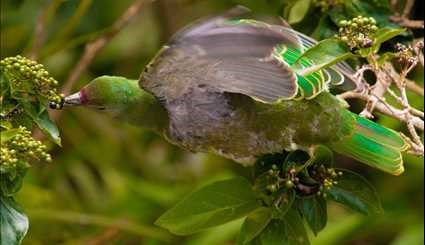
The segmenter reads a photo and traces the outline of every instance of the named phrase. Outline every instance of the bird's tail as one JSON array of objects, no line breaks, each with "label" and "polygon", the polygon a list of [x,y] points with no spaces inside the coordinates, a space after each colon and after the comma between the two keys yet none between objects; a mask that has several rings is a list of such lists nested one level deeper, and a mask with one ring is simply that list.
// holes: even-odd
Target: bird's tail
[{"label": "bird's tail", "polygon": [[404,170],[401,153],[409,147],[399,133],[357,115],[353,113],[356,123],[352,134],[341,141],[337,143],[332,144],[331,148],[337,152],[351,157],[359,161],[394,175],[400,175]]}]

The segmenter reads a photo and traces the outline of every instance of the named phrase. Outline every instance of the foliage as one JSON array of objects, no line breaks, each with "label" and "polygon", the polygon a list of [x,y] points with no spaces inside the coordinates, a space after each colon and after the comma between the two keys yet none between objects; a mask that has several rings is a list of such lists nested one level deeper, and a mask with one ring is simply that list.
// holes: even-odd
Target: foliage
[{"label": "foliage", "polygon": [[51,157],[46,151],[47,147],[32,137],[29,129],[36,125],[60,146],[60,140],[58,130],[48,117],[46,109],[48,102],[55,106],[61,102],[63,96],[58,95],[55,88],[58,84],[40,64],[20,56],[4,58],[0,62],[1,98],[1,127],[0,132],[1,136],[0,193],[1,244],[17,244],[21,242],[28,229],[28,219],[15,202],[13,196],[21,187],[27,169],[31,162],[38,161],[51,162]]},{"label": "foliage", "polygon": [[[66,111],[60,121],[62,148],[44,141],[55,165],[37,164],[28,172],[25,166],[18,175],[26,175],[21,189],[14,197],[24,208],[32,224],[25,240],[25,244],[88,244],[229,244],[237,240],[240,244],[280,244],[284,241],[297,244],[310,240],[314,244],[389,243],[400,244],[422,244],[423,208],[423,182],[423,158],[405,157],[406,172],[403,176],[395,178],[358,165],[349,159],[336,155],[337,176],[328,182],[329,189],[325,188],[324,181],[317,177],[313,181],[315,187],[324,190],[305,196],[299,193],[295,180],[307,181],[304,172],[297,169],[296,175],[288,176],[287,169],[282,168],[291,158],[300,165],[308,159],[302,154],[297,153],[290,158],[285,155],[269,156],[255,170],[243,168],[226,160],[211,155],[186,153],[170,145],[151,133],[126,125],[121,125],[95,112],[80,109]],[[360,15],[375,18],[378,29],[399,34],[397,41],[410,40],[412,33],[408,30],[402,33],[402,28],[390,21],[389,16],[393,14],[386,0],[351,0],[347,1],[325,0],[297,1],[218,0],[192,1],[157,0],[152,7],[147,6],[139,17],[106,46],[74,87],[79,87],[98,75],[113,74],[137,78],[142,68],[163,44],[176,30],[197,18],[219,13],[238,4],[248,6],[258,18],[279,15],[290,21],[294,28],[319,40],[331,38],[328,44],[342,47],[327,59],[317,61],[319,65],[327,66],[336,62],[336,55],[342,59],[367,56],[369,52],[381,54],[379,62],[385,62],[397,55],[389,44],[395,41],[388,38],[378,44],[374,51],[363,52],[352,50],[339,39],[333,38],[338,32],[340,20],[349,20]],[[131,0],[28,1],[2,1],[1,46],[1,58],[21,53],[38,58],[59,81],[59,86],[63,86],[84,49],[84,44],[108,31],[113,21],[131,4]],[[226,207],[222,214],[214,208],[212,224],[224,223],[234,218],[238,220],[182,237],[170,235],[164,230],[153,226],[154,221],[164,212],[169,215],[175,203],[183,203],[206,188],[217,186],[216,180],[241,184],[253,207],[229,214]],[[26,220],[14,202],[2,202],[1,211],[13,206],[20,221],[13,226],[20,240],[26,230]],[[377,121],[395,129],[403,128],[399,122],[383,115],[377,115]],[[39,112],[47,119],[47,111],[35,106],[29,111],[29,131]],[[336,200],[345,206],[370,216],[354,215],[331,200]],[[412,73],[410,78],[423,85],[423,71]],[[416,107],[423,107],[422,97],[408,94]],[[352,188],[351,179],[358,182],[366,196]],[[41,35],[34,26],[41,21],[45,25]],[[319,49],[316,45],[317,56],[326,57],[322,54],[333,49]],[[325,160],[315,165],[333,169]],[[184,216],[178,213],[180,220],[179,227],[184,227]],[[352,109],[358,112],[360,105],[353,101]],[[53,125],[39,118],[38,125]],[[376,195],[377,191],[382,196],[382,208]],[[2,216],[2,229],[9,219]],[[363,57],[349,60],[364,63]],[[373,215],[381,210],[385,209],[385,215]],[[307,173],[316,169],[310,164]],[[216,214],[226,217],[218,221]],[[365,182],[366,177],[376,188]],[[53,129],[51,138],[58,135]],[[199,190],[183,198],[194,189]],[[48,99],[42,99],[44,108]],[[232,191],[222,187],[221,192]],[[342,172],[347,181],[337,173]],[[1,212],[9,218],[12,214]],[[359,175],[345,169],[355,170]]]},{"label": "foliage", "polygon": [[[210,184],[194,192],[160,217],[156,223],[176,234],[185,235],[241,218],[245,218],[238,241],[239,244],[309,244],[303,221],[304,219],[312,231],[316,234],[326,226],[327,218],[327,199],[336,201],[353,209],[368,214],[378,213],[382,210],[381,203],[373,187],[363,177],[346,170],[338,171],[333,168],[332,156],[326,155],[332,152],[321,149],[314,159],[306,157],[305,153],[298,151],[289,153],[285,155],[266,156],[257,163],[254,172],[254,184],[250,185],[248,180],[239,177]],[[331,160],[324,166],[323,159]]]}]

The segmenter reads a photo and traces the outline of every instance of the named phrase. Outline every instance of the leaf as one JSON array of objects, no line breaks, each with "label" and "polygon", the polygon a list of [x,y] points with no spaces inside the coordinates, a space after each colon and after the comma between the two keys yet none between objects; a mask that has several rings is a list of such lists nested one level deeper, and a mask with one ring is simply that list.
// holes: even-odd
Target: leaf
[{"label": "leaf", "polygon": [[303,19],[306,15],[309,9],[311,2],[311,0],[297,0],[291,8],[289,12],[288,20],[289,24],[294,24],[299,22],[303,20]]},{"label": "leaf", "polygon": [[286,245],[284,244],[293,245],[302,245],[309,244],[308,236],[306,231],[301,217],[296,210],[291,210],[281,219],[273,219],[269,224],[257,238],[250,244],[253,245]]},{"label": "leaf", "polygon": [[23,107],[27,115],[35,122],[42,132],[48,136],[53,142],[60,146],[61,146],[61,140],[59,135],[59,131],[55,124],[50,120],[48,113],[46,109],[42,107],[41,109],[36,108],[36,105],[30,103],[24,100],[19,100],[19,102]]},{"label": "leaf", "polygon": [[29,224],[27,216],[18,209],[16,204],[12,198],[3,196],[0,196],[0,226],[1,232],[0,241],[0,245],[11,245],[20,244],[28,230]]},{"label": "leaf", "polygon": [[3,130],[0,134],[0,140],[1,144],[2,144],[8,141],[14,137],[19,133],[19,129],[13,128],[15,129],[11,129],[4,131]]},{"label": "leaf", "polygon": [[0,122],[0,127],[7,130],[12,128],[13,126],[10,122],[2,120]]},{"label": "leaf", "polygon": [[374,40],[373,46],[371,47],[374,53],[376,53],[379,51],[381,44],[405,32],[406,30],[402,28],[392,28],[384,27],[386,28],[382,28],[377,31],[374,36],[375,39]]},{"label": "leaf", "polygon": [[326,200],[322,197],[317,195],[309,198],[304,198],[299,200],[298,205],[299,209],[313,233],[316,235],[326,226],[327,222],[327,207]]},{"label": "leaf", "polygon": [[385,52],[384,54],[380,55],[378,59],[377,58],[377,63],[378,65],[382,65],[387,62],[390,62],[396,55],[395,53],[389,52]]},{"label": "leaf", "polygon": [[[347,45],[343,42],[336,38],[329,38],[331,39],[326,39],[320,42],[316,45],[307,50],[304,54],[300,56],[296,62],[298,68],[298,72],[303,75],[307,75],[318,70],[331,66],[339,62],[352,57],[355,57],[355,55],[351,53]],[[307,68],[303,69],[299,62],[304,58],[310,60],[315,63]]]},{"label": "leaf", "polygon": [[248,215],[243,224],[241,230],[238,240],[238,244],[242,245],[245,244],[249,243],[251,241],[262,232],[267,225],[268,225],[272,218],[272,214],[270,209],[269,208],[261,207],[256,210],[250,214]]},{"label": "leaf", "polygon": [[58,145],[61,146],[61,140],[59,135],[59,131],[57,127],[50,119],[48,114],[46,110],[45,110],[37,117],[33,118],[38,127],[54,142]]},{"label": "leaf", "polygon": [[171,232],[176,234],[183,235],[191,234],[208,228],[220,225],[245,216],[259,207],[255,193],[250,184],[245,178],[238,177],[232,179],[216,182],[206,186],[188,196],[160,217],[156,222],[156,224],[167,229]]},{"label": "leaf", "polygon": [[343,174],[338,180],[338,184],[333,185],[330,189],[326,192],[329,199],[333,200],[349,207],[354,210],[362,213],[367,215],[377,213],[382,213],[383,211],[379,197],[375,189],[366,179],[359,175],[353,172],[346,170],[337,170],[343,172]]},{"label": "leaf", "polygon": [[[271,204],[273,205],[273,210],[272,208],[273,213],[273,217],[281,217],[285,215],[290,209],[295,200],[296,194],[295,190],[291,189],[282,188],[279,192],[277,192],[274,196],[275,203]],[[275,200],[279,200],[278,204]]]},{"label": "leaf", "polygon": [[25,176],[27,171],[29,167],[29,163],[22,161],[18,161],[18,163],[16,166],[2,165],[0,167],[0,192],[2,196],[11,196],[18,192],[21,189],[24,176]]}]

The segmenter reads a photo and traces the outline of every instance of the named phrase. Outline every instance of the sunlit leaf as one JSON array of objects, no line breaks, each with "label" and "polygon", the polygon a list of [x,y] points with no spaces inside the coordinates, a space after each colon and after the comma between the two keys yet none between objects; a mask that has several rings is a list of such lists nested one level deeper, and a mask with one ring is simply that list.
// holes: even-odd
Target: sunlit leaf
[{"label": "sunlit leaf", "polygon": [[309,9],[311,2],[311,0],[299,0],[297,1],[296,1],[289,11],[288,21],[290,24],[294,24],[299,22],[303,20]]},{"label": "sunlit leaf", "polygon": [[21,243],[24,237],[27,232],[29,225],[27,216],[18,209],[17,205],[11,197],[0,196],[0,226],[1,232],[0,241],[0,245],[16,245]]},{"label": "sunlit leaf", "polygon": [[405,32],[406,30],[402,28],[391,28],[385,27],[387,28],[382,28],[378,30],[374,36],[374,42],[372,48],[373,52],[375,52],[375,53],[379,51],[381,44]]},{"label": "sunlit leaf", "polygon": [[[351,53],[347,45],[343,42],[336,38],[329,38],[331,39],[326,39],[320,42],[316,45],[309,49],[300,57],[296,63],[298,64],[298,71],[302,74],[309,74],[316,71],[333,65],[339,62],[344,60],[356,56]],[[309,59],[315,63],[307,68],[301,68],[300,61],[303,59]]]},{"label": "sunlit leaf", "polygon": [[188,196],[160,217],[156,222],[156,224],[169,230],[173,233],[183,235],[190,234],[234,220],[245,216],[259,207],[255,194],[250,183],[245,179],[241,177],[237,177],[229,180],[220,181],[206,186],[196,191]]},{"label": "sunlit leaf", "polygon": [[17,135],[20,131],[19,129],[15,128],[13,129],[11,129],[3,131],[0,134],[0,140],[2,144],[5,143]]}]

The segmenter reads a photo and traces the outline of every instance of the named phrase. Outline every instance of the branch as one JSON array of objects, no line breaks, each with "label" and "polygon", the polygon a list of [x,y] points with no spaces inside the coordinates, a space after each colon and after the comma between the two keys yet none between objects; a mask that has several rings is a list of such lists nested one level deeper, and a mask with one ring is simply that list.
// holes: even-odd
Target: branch
[{"label": "branch", "polygon": [[148,237],[156,239],[162,241],[166,242],[170,242],[173,238],[169,233],[155,227],[144,226],[133,222],[129,220],[121,218],[112,218],[103,216],[96,214],[87,214],[70,211],[60,210],[55,210],[39,209],[37,210],[28,210],[28,215],[33,219],[43,220],[51,222],[54,221],[58,222],[69,223],[79,225],[88,225],[102,227],[112,228],[120,230],[125,232],[143,237]]},{"label": "branch", "polygon": [[[113,24],[105,33],[94,40],[86,44],[84,52],[77,64],[74,68],[70,73],[66,81],[62,87],[61,93],[66,94],[70,93],[74,85],[87,68],[93,61],[96,56],[117,34],[130,23],[133,18],[140,13],[143,8],[145,4],[155,1],[156,0],[135,0],[127,9]],[[54,121],[58,121],[62,114],[62,110],[56,110],[54,111],[50,111],[50,118]],[[41,140],[45,136],[39,131],[34,131],[34,138]]]},{"label": "branch", "polygon": [[33,36],[33,40],[31,45],[31,49],[28,54],[28,57],[33,60],[37,60],[39,55],[39,51],[43,44],[45,40],[46,35],[45,30],[46,24],[53,15],[57,9],[63,1],[64,0],[54,0],[50,2],[50,4],[45,8],[44,8],[37,18],[34,35]]},{"label": "branch", "polygon": [[133,18],[141,11],[143,6],[148,2],[151,2],[155,0],[137,0],[129,7],[119,19],[117,19],[110,29],[103,35],[99,37],[90,43],[86,44],[84,53],[74,69],[71,71],[70,75],[62,88],[62,93],[66,94],[70,93],[73,86],[87,68],[93,61],[96,56],[124,27],[128,25]]},{"label": "branch", "polygon": [[[375,109],[380,112],[386,115],[394,118],[402,122],[406,123],[406,120],[404,116],[404,111],[403,111],[392,106],[388,104],[384,104],[383,102],[376,99],[377,101],[375,105]],[[360,99],[364,101],[367,101],[372,98],[367,94],[364,94],[353,91],[349,91],[341,94],[336,97],[346,100],[347,99],[355,98]],[[424,131],[424,121],[422,120],[418,117],[412,117],[411,120],[414,126],[418,129],[422,131]]]},{"label": "branch", "polygon": [[[61,90],[62,94],[69,94],[73,87],[76,82],[87,68],[91,64],[98,53],[120,32],[124,27],[128,25],[135,16],[139,14],[145,4],[155,0],[137,0],[116,20],[109,30],[99,37],[93,41],[86,44],[84,52],[82,56],[79,61],[75,67],[70,73],[68,78],[64,84]],[[52,119],[56,120],[61,116],[61,111],[56,111],[52,113]]]},{"label": "branch", "polygon": [[[402,26],[407,28],[418,29],[424,29],[424,21],[422,20],[410,20],[409,18],[411,14],[411,12],[414,6],[415,0],[407,0],[404,7],[402,14],[398,13],[390,17],[390,20]],[[391,1],[391,6],[392,4],[393,9],[396,8],[398,1]]]}]

